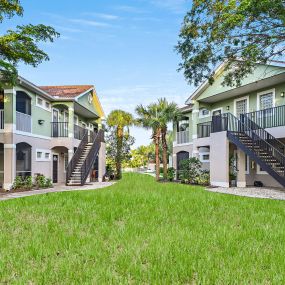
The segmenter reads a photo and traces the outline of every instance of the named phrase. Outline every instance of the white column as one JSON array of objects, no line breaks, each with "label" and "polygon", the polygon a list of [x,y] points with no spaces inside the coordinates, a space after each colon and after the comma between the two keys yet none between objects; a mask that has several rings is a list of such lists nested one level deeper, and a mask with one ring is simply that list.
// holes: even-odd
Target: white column
[{"label": "white column", "polygon": [[237,152],[237,170],[238,168],[237,177],[237,187],[246,187],[246,181],[245,164],[245,153],[242,151],[238,149]]},{"label": "white column", "polygon": [[101,143],[101,146],[99,151],[98,162],[98,181],[101,182],[103,181],[103,178],[106,172],[106,145],[105,143]]},{"label": "white column", "polygon": [[4,179],[3,188],[6,190],[11,190],[14,180],[16,176],[16,145],[14,144],[4,144]]},{"label": "white column", "polygon": [[226,132],[219,132],[217,133],[211,133],[210,140],[211,140],[210,155],[210,182],[212,186],[225,187],[229,187],[229,143]]}]

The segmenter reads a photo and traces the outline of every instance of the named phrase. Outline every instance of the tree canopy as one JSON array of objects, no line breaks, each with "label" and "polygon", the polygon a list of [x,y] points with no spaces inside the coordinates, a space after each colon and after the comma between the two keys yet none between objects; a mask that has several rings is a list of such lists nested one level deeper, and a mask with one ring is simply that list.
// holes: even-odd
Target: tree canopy
[{"label": "tree canopy", "polygon": [[267,63],[271,60],[282,59],[285,51],[285,0],[193,0],[192,8],[185,16],[182,28],[179,37],[179,41],[176,49],[183,59],[179,66],[179,70],[183,71],[186,79],[189,83],[199,84],[205,80],[214,81],[214,70],[217,65],[223,61],[226,62],[225,68],[227,72],[223,83],[230,86],[236,85],[239,86],[243,78],[254,70],[256,63]]},{"label": "tree canopy", "polygon": [[[14,30],[10,29],[5,34],[0,36],[0,69],[2,82],[3,81],[13,84],[16,82],[18,76],[17,69],[17,64],[22,63],[35,67],[44,61],[49,60],[49,56],[41,49],[36,45],[40,42],[53,42],[55,38],[59,37],[59,33],[53,28],[42,24],[36,25],[29,24],[27,25],[18,25]],[[2,23],[5,18],[9,19],[15,16],[23,16],[23,8],[18,0],[0,0],[0,23]]]}]

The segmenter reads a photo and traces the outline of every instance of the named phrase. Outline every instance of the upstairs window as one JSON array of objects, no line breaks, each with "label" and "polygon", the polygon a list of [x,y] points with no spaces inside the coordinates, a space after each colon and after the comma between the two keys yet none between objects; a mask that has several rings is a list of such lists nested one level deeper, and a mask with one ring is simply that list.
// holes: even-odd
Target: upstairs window
[{"label": "upstairs window", "polygon": [[208,109],[204,108],[200,109],[199,113],[199,117],[202,118],[204,118],[210,116],[210,111]]},{"label": "upstairs window", "polygon": [[51,106],[50,102],[46,101],[46,100],[39,96],[37,96],[36,101],[36,105],[41,108],[48,111],[51,111]]},{"label": "upstairs window", "polygon": [[180,132],[185,131],[189,129],[189,118],[187,117],[185,117],[177,123],[177,132]]},{"label": "upstairs window", "polygon": [[274,97],[273,92],[268,93],[259,95],[259,106],[260,108],[258,109],[262,110],[274,107]]}]

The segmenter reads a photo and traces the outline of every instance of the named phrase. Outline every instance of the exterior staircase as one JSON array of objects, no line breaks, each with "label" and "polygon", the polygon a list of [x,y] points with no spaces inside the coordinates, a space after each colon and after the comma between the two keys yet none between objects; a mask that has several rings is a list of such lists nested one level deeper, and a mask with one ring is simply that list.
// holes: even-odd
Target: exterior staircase
[{"label": "exterior staircase", "polygon": [[81,186],[85,184],[100,149],[101,143],[104,142],[104,133],[101,129],[96,135],[92,132],[88,132],[88,129],[83,136],[82,140],[69,164],[68,163],[66,178],[66,186]]},{"label": "exterior staircase", "polygon": [[281,184],[285,188],[285,157],[284,155],[285,145],[247,117],[246,114],[241,115],[239,119],[229,112],[228,113],[213,117],[212,126],[212,132],[227,131],[227,138],[259,165],[265,171]]}]

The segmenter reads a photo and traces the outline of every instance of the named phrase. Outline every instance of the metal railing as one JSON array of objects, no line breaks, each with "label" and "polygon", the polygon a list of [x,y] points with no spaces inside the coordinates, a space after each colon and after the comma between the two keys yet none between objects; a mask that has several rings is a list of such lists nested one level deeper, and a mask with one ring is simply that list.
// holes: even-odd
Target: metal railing
[{"label": "metal railing", "polygon": [[[254,123],[249,121],[248,119],[240,120],[230,113],[226,113],[221,115],[213,117],[212,124],[212,132],[227,131],[234,139],[235,137],[238,142],[242,142],[245,138],[250,142],[249,149],[258,157],[261,162],[265,164],[265,170],[269,172],[268,166],[277,173],[284,178],[285,176],[285,158],[284,153],[285,145],[266,131],[260,128],[252,127]],[[264,160],[261,155],[265,153],[272,158],[270,159]],[[280,173],[280,166],[283,167],[282,173]]]},{"label": "metal railing", "polygon": [[68,122],[51,122],[51,137],[68,137]]},{"label": "metal railing", "polygon": [[177,144],[181,144],[188,143],[190,142],[189,135],[189,130],[185,130],[187,131],[181,131],[176,133],[177,140]]},{"label": "metal railing", "polygon": [[73,156],[68,165],[66,169],[66,184],[67,184],[79,160],[84,149],[88,142],[88,130],[85,129],[85,131],[81,141]]},{"label": "metal railing", "polygon": [[98,130],[100,131],[96,134],[93,132],[92,131],[93,135],[89,135],[89,142],[92,143],[92,146],[83,164],[82,165],[80,170],[81,174],[81,185],[84,185],[94,163],[96,158],[96,155],[99,151],[101,146],[101,142],[104,142],[104,131],[102,130]]},{"label": "metal railing", "polygon": [[74,125],[74,138],[79,140],[83,140],[82,139],[85,133],[86,129],[80,126],[76,125]]},{"label": "metal railing", "polygon": [[210,137],[211,130],[211,126],[212,122],[210,121],[206,122],[198,124],[197,125],[197,137],[200,138]]},{"label": "metal railing", "polygon": [[31,133],[32,129],[32,120],[31,115],[25,114],[20,112],[16,112],[16,130],[24,132],[27,132]]},{"label": "metal railing", "polygon": [[0,110],[0,129],[4,129],[4,110]]},{"label": "metal railing", "polygon": [[270,108],[268,108],[263,110],[251,112],[249,113],[243,114],[245,117],[249,119],[256,124],[261,128],[268,128],[281,126],[285,126],[285,105],[284,105],[276,107]]}]

